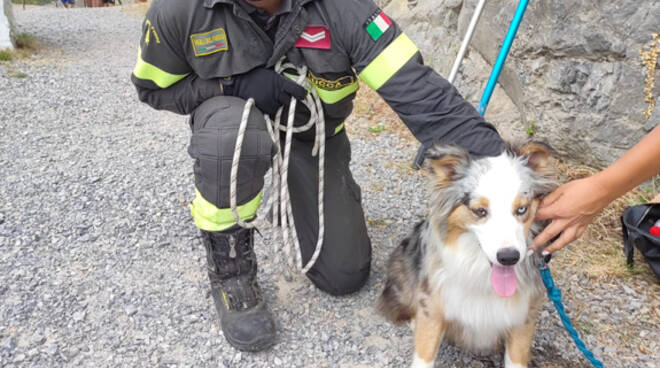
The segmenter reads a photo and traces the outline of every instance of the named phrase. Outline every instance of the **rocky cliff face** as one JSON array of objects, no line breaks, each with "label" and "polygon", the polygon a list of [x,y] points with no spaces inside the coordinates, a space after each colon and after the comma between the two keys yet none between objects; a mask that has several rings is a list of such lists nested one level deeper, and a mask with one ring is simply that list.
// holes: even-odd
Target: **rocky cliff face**
[{"label": "rocky cliff face", "polygon": [[13,26],[13,19],[12,4],[10,0],[0,0],[2,2],[2,6],[0,8],[0,50],[5,49],[13,49],[13,45],[11,39],[12,32]]},{"label": "rocky cliff face", "polygon": [[[563,156],[577,162],[602,167],[614,161],[660,121],[660,99],[654,116],[647,120],[643,113],[648,107],[644,93],[646,72],[639,51],[652,40],[652,34],[660,32],[660,2],[653,0],[604,0],[592,1],[570,0],[531,0],[486,114],[487,119],[495,124],[504,136],[515,138],[534,137],[547,142]],[[393,0],[381,2],[387,12],[419,46],[426,61],[444,76],[448,74],[478,0]],[[469,50],[455,84],[464,96],[477,104],[518,2],[507,0],[488,0]],[[660,89],[660,69],[652,72],[656,82],[655,99]]]}]

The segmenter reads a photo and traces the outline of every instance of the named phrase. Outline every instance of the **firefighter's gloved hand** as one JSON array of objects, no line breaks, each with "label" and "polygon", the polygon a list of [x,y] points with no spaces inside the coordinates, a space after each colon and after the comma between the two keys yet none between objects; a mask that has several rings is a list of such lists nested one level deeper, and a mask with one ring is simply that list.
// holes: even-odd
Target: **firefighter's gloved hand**
[{"label": "firefighter's gloved hand", "polygon": [[263,112],[270,115],[275,114],[280,106],[289,102],[292,96],[301,100],[305,98],[307,94],[306,89],[287,77],[279,74],[272,69],[258,68],[246,73],[233,77],[234,83],[232,95],[245,99],[254,98],[256,106]]}]

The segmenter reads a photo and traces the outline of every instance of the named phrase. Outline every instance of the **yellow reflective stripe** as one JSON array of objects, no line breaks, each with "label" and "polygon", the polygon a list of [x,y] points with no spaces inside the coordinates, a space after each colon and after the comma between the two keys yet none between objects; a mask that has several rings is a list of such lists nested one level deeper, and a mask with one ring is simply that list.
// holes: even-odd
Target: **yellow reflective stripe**
[{"label": "yellow reflective stripe", "polygon": [[[236,223],[230,208],[225,208],[221,209],[206,200],[196,188],[195,191],[196,196],[190,204],[191,214],[198,228],[207,231],[221,231],[227,229],[236,224]],[[247,220],[256,216],[257,210],[263,196],[263,192],[259,192],[255,198],[244,204],[237,207],[237,211],[241,220]]]},{"label": "yellow reflective stripe", "polygon": [[362,71],[358,76],[371,88],[376,91],[391,78],[418,50],[415,44],[410,40],[408,36],[403,33],[393,41],[373,60]]},{"label": "yellow reflective stripe", "polygon": [[334,135],[338,134],[344,127],[344,122],[343,122],[335,128]]},{"label": "yellow reflective stripe", "polygon": [[[289,73],[284,72],[283,74],[288,78],[294,81],[298,78],[298,75],[296,75]],[[307,85],[308,86],[302,86],[305,87],[308,92],[311,91],[311,86]]]},{"label": "yellow reflective stripe", "polygon": [[141,50],[138,49],[137,61],[133,73],[137,78],[152,81],[161,88],[166,88],[177,82],[186,76],[188,74],[173,74],[166,72],[151,64],[145,61],[141,57]]},{"label": "yellow reflective stripe", "polygon": [[322,89],[314,85],[315,88],[319,97],[324,103],[329,104],[333,104],[338,102],[353,93],[357,91],[359,87],[358,80],[337,90],[328,90]]}]

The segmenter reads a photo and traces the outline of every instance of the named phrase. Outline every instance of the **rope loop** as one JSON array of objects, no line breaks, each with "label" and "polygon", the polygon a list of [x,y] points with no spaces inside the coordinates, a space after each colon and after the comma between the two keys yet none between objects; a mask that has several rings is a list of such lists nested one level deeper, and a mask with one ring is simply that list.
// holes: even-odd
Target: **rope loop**
[{"label": "rope loop", "polygon": [[[294,127],[295,110],[298,102],[293,96],[290,101],[286,123],[282,124],[283,107],[278,108],[273,121],[266,113],[264,116],[268,132],[275,148],[275,152],[271,165],[271,194],[265,208],[272,216],[272,226],[280,231],[274,233],[273,241],[277,244],[278,233],[282,236],[283,252],[286,263],[291,271],[296,268],[306,274],[316,262],[322,250],[324,234],[324,172],[325,150],[325,122],[322,103],[316,91],[307,80],[307,66],[298,67],[291,63],[284,62],[283,58],[276,63],[274,69],[277,73],[284,74],[285,70],[295,70],[297,75],[289,77],[309,91],[306,97],[302,102],[310,112],[310,119],[303,125]],[[306,131],[315,127],[316,134],[311,156],[318,156],[319,175],[318,196],[319,230],[317,242],[312,256],[307,263],[303,265],[301,249],[295,225],[287,180],[293,134]],[[245,228],[257,227],[257,221],[249,222],[243,221],[238,214],[236,189],[238,168],[242,145],[250,111],[254,104],[254,99],[249,98],[245,104],[238,133],[233,156],[230,177],[230,207],[235,220],[238,225]],[[282,147],[280,133],[284,133],[284,147]]]}]

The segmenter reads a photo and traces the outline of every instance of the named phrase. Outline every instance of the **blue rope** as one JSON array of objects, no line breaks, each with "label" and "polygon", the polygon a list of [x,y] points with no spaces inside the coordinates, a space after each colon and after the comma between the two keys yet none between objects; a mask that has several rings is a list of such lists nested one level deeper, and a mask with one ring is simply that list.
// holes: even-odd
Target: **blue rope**
[{"label": "blue rope", "polygon": [[573,327],[569,318],[565,313],[564,306],[561,300],[561,292],[555,285],[549,269],[546,263],[542,259],[540,267],[540,271],[543,282],[547,290],[548,298],[553,302],[556,309],[560,316],[562,322],[578,348],[594,367],[599,368],[604,368],[603,363],[594,357],[593,353],[587,349],[583,341],[579,338],[578,333]]}]

